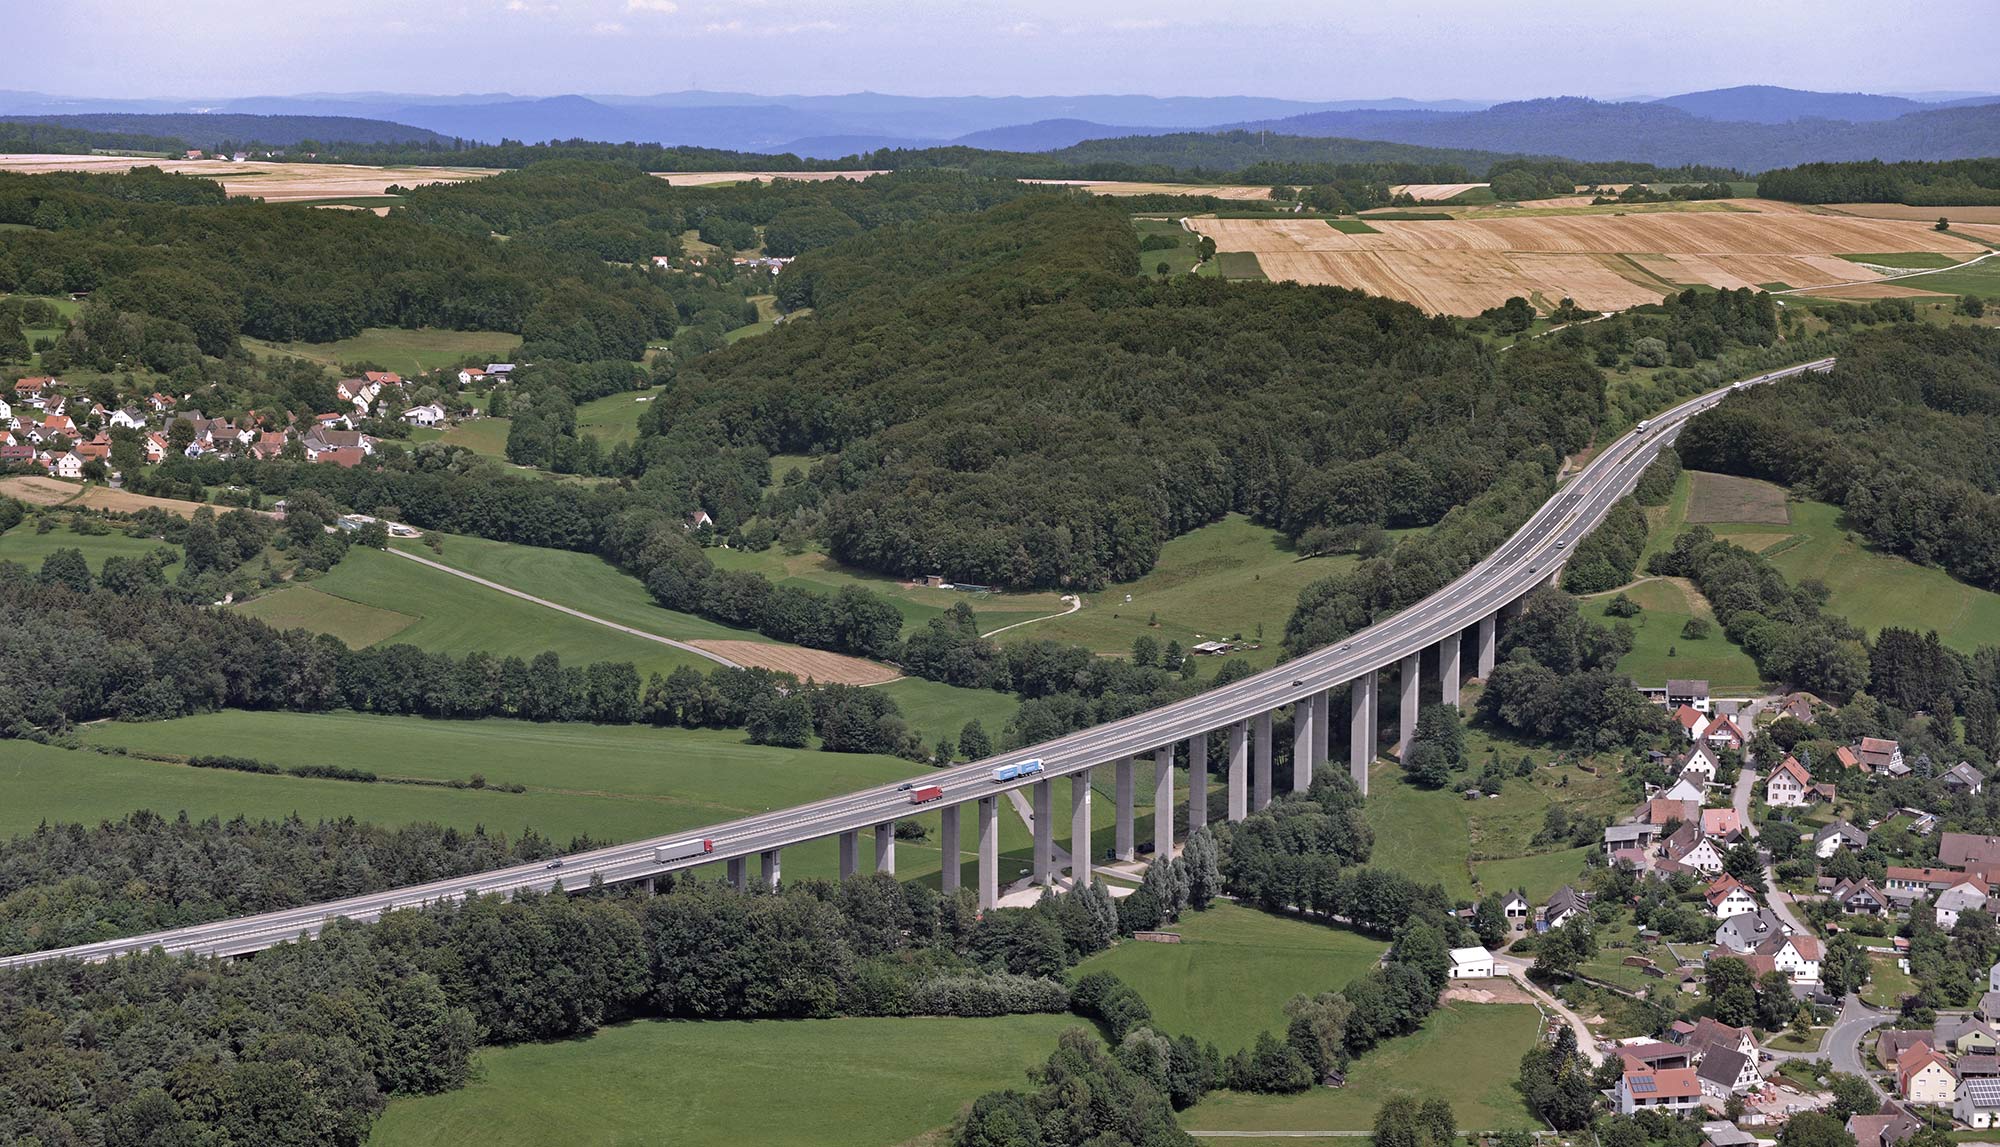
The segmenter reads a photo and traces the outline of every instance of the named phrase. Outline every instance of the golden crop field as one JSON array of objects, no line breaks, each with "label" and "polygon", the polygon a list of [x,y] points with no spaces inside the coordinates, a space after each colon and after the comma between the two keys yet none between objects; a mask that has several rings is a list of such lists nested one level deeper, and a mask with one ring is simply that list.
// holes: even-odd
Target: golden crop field
[{"label": "golden crop field", "polygon": [[224,160],[156,159],[132,156],[0,154],[0,170],[31,174],[64,171],[121,173],[135,166],[155,166],[167,171],[217,179],[231,196],[259,197],[275,202],[382,195],[391,184],[407,187],[440,182],[457,182],[496,174],[492,169],[441,167],[381,167],[339,164],[264,162],[231,162]]},{"label": "golden crop field", "polygon": [[1467,191],[1491,186],[1487,183],[1474,183],[1428,184],[1408,184],[1391,186],[1390,190],[1392,194],[1406,194],[1419,201],[1428,202],[1439,202],[1451,199]]},{"label": "golden crop field", "polygon": [[1171,195],[1204,196],[1233,200],[1270,199],[1271,188],[1267,186],[1223,185],[1192,185],[1150,182],[1065,179],[1024,179],[1019,182],[1040,185],[1077,187],[1099,195],[1114,196],[1133,196],[1154,194]]},{"label": "golden crop field", "polygon": [[657,172],[651,173],[676,187],[694,187],[726,183],[756,182],[780,179],[813,182],[844,178],[858,180],[885,173],[881,170],[847,170],[842,171],[743,171],[705,172]]},{"label": "golden crop field", "polygon": [[1374,233],[1347,234],[1318,219],[1192,219],[1191,226],[1214,239],[1221,251],[1253,251],[1267,277],[1350,287],[1409,301],[1432,312],[1471,315],[1518,295],[1553,303],[1566,295],[1588,309],[1610,310],[1654,301],[1679,287],[1704,284],[1728,290],[1781,282],[1791,287],[1835,286],[1877,279],[1880,274],[1839,255],[1923,251],[1970,259],[1986,248],[1915,221],[1812,214],[1790,207],[1739,200],[1738,209],[1608,213],[1601,210],[1514,216],[1480,213],[1472,217],[1422,221],[1368,219]]}]

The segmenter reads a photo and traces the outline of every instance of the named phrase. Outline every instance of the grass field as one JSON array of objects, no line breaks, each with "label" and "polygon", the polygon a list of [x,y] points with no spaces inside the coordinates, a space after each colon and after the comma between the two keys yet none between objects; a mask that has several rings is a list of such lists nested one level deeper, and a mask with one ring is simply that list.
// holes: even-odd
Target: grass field
[{"label": "grass field", "polygon": [[1691,491],[1686,514],[1688,523],[1751,523],[1781,525],[1789,524],[1790,518],[1784,489],[1769,482],[1714,473],[1692,472],[1690,476]]},{"label": "grass field", "polygon": [[1958,270],[1945,270],[1913,276],[1897,280],[1897,285],[1950,294],[1963,294],[1976,295],[1989,299],[2000,297],[2000,258],[1988,258],[1973,266]]},{"label": "grass field", "polygon": [[632,442],[638,438],[638,418],[662,391],[657,388],[651,390],[622,392],[586,402],[576,408],[578,436],[592,435],[598,438],[602,446],[608,450],[613,445]]},{"label": "grass field", "polygon": [[[1690,585],[1677,579],[1650,579],[1621,591],[1644,610],[1633,618],[1615,618],[1605,612],[1617,594],[1601,594],[1581,602],[1584,615],[1605,625],[1623,624],[1633,629],[1634,648],[1621,659],[1615,668],[1643,684],[1659,684],[1670,678],[1699,678],[1722,690],[1755,690],[1761,680],[1754,661],[1713,624],[1715,615],[1705,599]],[[1711,622],[1710,637],[1693,641],[1681,635],[1688,621],[1697,616]]]},{"label": "grass field", "polygon": [[[569,665],[604,660],[632,661],[643,679],[650,672],[667,672],[682,664],[704,669],[714,664],[696,655],[571,617],[381,551],[355,546],[337,567],[309,583],[312,590],[366,606],[411,616],[417,620],[395,632],[395,641],[459,656],[476,650],[528,658],[552,649]],[[365,638],[379,622],[373,615],[349,614],[318,616],[281,601],[267,606],[315,631],[332,633],[352,645],[369,645]],[[364,615],[371,620],[352,633],[340,627]]]},{"label": "grass field", "polygon": [[[1139,216],[1133,218],[1133,224],[1142,239],[1152,236],[1160,236],[1175,240],[1178,246],[1159,250],[1143,250],[1139,252],[1141,275],[1157,276],[1159,264],[1167,264],[1169,275],[1182,275],[1196,270],[1199,254],[1196,248],[1198,237],[1179,225],[1177,220]],[[1214,277],[1218,275],[1217,264],[1213,261],[1202,265],[1196,273],[1203,277]]]},{"label": "grass field", "polygon": [[[1957,581],[1941,570],[1925,567],[1877,550],[1843,527],[1838,507],[1808,500],[1790,501],[1790,523],[1720,522],[1708,525],[1718,536],[1765,554],[1794,583],[1803,578],[1819,579],[1832,591],[1827,608],[1873,634],[1886,625],[1936,631],[1947,644],[1968,653],[1980,646],[2000,643],[2000,595]],[[1648,512],[1652,528],[1646,552],[1666,548],[1688,520],[1689,492],[1697,477],[1692,471],[1683,476],[1671,504]],[[1674,676],[1684,676],[1687,666],[1676,664]],[[1680,642],[1680,653],[1687,658],[1690,643]]]},{"label": "grass field", "polygon": [[1917,991],[1911,975],[1902,971],[1892,955],[1870,955],[1870,980],[1860,993],[1863,1002],[1878,1008],[1898,1008],[1903,997]]},{"label": "grass field", "polygon": [[[157,539],[135,539],[118,532],[102,535],[79,535],[62,526],[47,533],[38,533],[32,518],[0,534],[0,561],[14,561],[25,565],[31,572],[37,571],[50,553],[58,549],[73,548],[81,551],[93,573],[101,573],[104,559],[112,556],[139,557],[165,544]],[[166,568],[170,579],[179,572],[179,561]]]},{"label": "grass field", "polygon": [[511,419],[502,417],[489,417],[463,421],[442,432],[436,439],[450,445],[462,446],[478,454],[504,459],[506,444],[511,428]]},{"label": "grass field", "polygon": [[1219,251],[1215,260],[1219,275],[1225,279],[1265,281],[1269,278],[1256,253],[1244,251]]},{"label": "grass field", "polygon": [[490,1147],[554,1143],[633,1145],[671,1142],[678,1147],[884,1147],[948,1124],[967,1103],[987,1090],[1027,1086],[1025,1071],[1047,1060],[1062,1029],[1079,1025],[1074,1017],[1056,1015],[966,1019],[890,1018],[744,1022],[638,1022],[610,1028],[586,1040],[487,1049],[477,1055],[482,1078],[455,1093],[393,1101],[369,1141],[375,1147],[417,1147],[474,1142]]},{"label": "grass field", "polygon": [[1344,234],[1372,234],[1379,232],[1364,219],[1344,219],[1334,218],[1326,220],[1327,224],[1336,230]]},{"label": "grass field", "polygon": [[378,364],[379,368],[409,375],[457,363],[471,356],[493,361],[507,360],[520,343],[520,336],[512,333],[431,329],[370,328],[355,336],[330,343],[276,343],[247,338],[242,341],[255,352],[303,358],[333,367],[362,362]]},{"label": "grass field", "polygon": [[361,648],[386,641],[418,621],[414,615],[369,605],[334,596],[308,585],[298,584],[283,587],[243,603],[239,610],[282,630],[304,628],[314,632],[333,633],[352,647]]},{"label": "grass field", "polygon": [[1390,1041],[1354,1061],[1341,1089],[1316,1088],[1293,1096],[1262,1096],[1231,1092],[1217,1092],[1181,1115],[1182,1127],[1194,1131],[1368,1131],[1379,1105],[1397,1092],[1449,1101],[1461,1128],[1471,1130],[1533,1129],[1536,1125],[1515,1088],[1521,1056],[1532,1046],[1540,1030],[1539,1012],[1531,1005],[1450,1003],[1433,1014],[1419,1032]]},{"label": "grass field", "polygon": [[1125,942],[1080,964],[1077,972],[1113,971],[1143,996],[1164,1031],[1214,1042],[1225,1055],[1254,1043],[1258,1033],[1267,1030],[1283,1035],[1283,1005],[1295,995],[1335,991],[1373,966],[1387,945],[1352,932],[1220,902],[1206,912],[1190,913],[1169,929],[1184,937],[1180,944]]},{"label": "grass field", "polygon": [[1240,637],[1254,641],[1261,624],[1265,638],[1263,651],[1243,653],[1259,668],[1276,662],[1278,639],[1304,585],[1353,567],[1355,559],[1346,555],[1301,560],[1281,534],[1233,513],[1222,520],[1165,542],[1155,568],[1139,580],[1115,584],[1086,597],[1083,610],[1008,632],[1000,639],[1048,639],[1081,643],[1104,655],[1129,655],[1136,637],[1149,634],[1161,645],[1177,640],[1184,649],[1199,641]]},{"label": "grass field", "polygon": [[[1466,897],[1525,884],[1530,897],[1538,899],[1577,875],[1581,853],[1573,849],[1536,853],[1532,841],[1550,804],[1559,802],[1577,814],[1606,814],[1621,810],[1622,800],[1608,768],[1595,777],[1574,767],[1558,768],[1545,764],[1551,753],[1498,742],[1502,760],[1512,765],[1527,750],[1541,765],[1530,778],[1509,778],[1498,798],[1467,800],[1454,788],[1427,790],[1405,783],[1398,764],[1378,761],[1372,773],[1365,817],[1376,833],[1371,863],[1426,881],[1438,881],[1453,896]],[[1476,728],[1468,731],[1467,748],[1475,770],[1483,765],[1493,741]],[[1480,887],[1474,888],[1473,871],[1477,871]]]},{"label": "grass field", "polygon": [[968,593],[922,586],[848,567],[815,550],[791,556],[776,546],[761,552],[716,548],[705,551],[716,568],[759,571],[776,584],[795,585],[831,594],[848,585],[858,585],[886,598],[904,614],[906,631],[946,612],[961,600],[969,603],[977,614],[982,631],[1056,612],[1065,608],[1056,593]]}]

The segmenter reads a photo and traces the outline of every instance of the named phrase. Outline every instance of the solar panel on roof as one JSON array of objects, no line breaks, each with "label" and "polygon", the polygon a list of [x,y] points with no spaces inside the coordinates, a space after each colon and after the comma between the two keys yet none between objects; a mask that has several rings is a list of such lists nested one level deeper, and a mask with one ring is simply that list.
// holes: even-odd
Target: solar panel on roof
[{"label": "solar panel on roof", "polygon": [[1656,1082],[1654,1076],[1639,1076],[1632,1079],[1630,1083],[1630,1090],[1634,1093],[1654,1093],[1657,1089]]}]

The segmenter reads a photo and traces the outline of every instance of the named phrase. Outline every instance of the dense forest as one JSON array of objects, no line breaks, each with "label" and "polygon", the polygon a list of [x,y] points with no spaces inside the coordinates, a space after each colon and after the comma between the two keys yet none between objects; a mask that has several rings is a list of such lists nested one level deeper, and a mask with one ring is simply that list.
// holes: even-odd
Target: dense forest
[{"label": "dense forest", "polygon": [[1758,194],[1766,198],[1801,203],[1884,202],[1923,206],[2000,205],[2000,158],[1882,163],[1878,160],[1840,163],[1810,163],[1764,173],[1758,177]]},{"label": "dense forest", "polygon": [[1093,587],[1146,572],[1164,540],[1237,509],[1294,535],[1327,524],[1427,525],[1489,486],[1516,457],[1556,457],[1587,442],[1603,409],[1603,380],[1589,364],[1526,352],[1498,362],[1478,341],[1406,305],[1352,292],[1186,278],[1154,283],[1137,276],[1137,238],[1115,205],[1033,196],[975,215],[880,229],[801,257],[779,277],[778,294],[787,307],[813,306],[816,318],[701,359],[642,420],[640,452],[651,466],[711,454],[717,443],[823,457],[771,510],[817,516],[834,556],[863,568],[992,584]]},{"label": "dense forest", "polygon": [[2000,332],[1977,327],[1903,324],[1854,335],[1833,370],[1735,394],[1691,423],[1678,442],[1687,466],[1776,481],[1843,508],[1851,526],[1874,544],[1989,590],[2000,585],[2000,462],[1988,447],[2000,424]]},{"label": "dense forest", "polygon": [[149,132],[102,131],[61,124],[8,119],[0,121],[0,154],[89,154],[94,151],[171,153],[185,151],[188,146],[177,137]]}]

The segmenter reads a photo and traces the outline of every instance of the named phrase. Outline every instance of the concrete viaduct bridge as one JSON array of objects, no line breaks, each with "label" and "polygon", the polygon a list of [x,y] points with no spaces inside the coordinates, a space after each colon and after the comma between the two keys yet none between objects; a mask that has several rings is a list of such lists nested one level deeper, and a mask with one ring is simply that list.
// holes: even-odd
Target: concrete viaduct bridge
[{"label": "concrete viaduct bridge", "polygon": [[[1070,878],[1088,882],[1091,868],[1092,782],[1099,767],[1114,770],[1115,852],[1129,859],[1135,852],[1134,758],[1150,753],[1157,764],[1152,796],[1154,854],[1168,856],[1174,845],[1174,759],[1183,741],[1189,769],[1189,826],[1207,822],[1210,733],[1222,733],[1227,817],[1235,822],[1272,800],[1275,717],[1291,711],[1291,790],[1307,787],[1315,770],[1333,764],[1333,697],[1345,688],[1350,718],[1345,764],[1363,792],[1380,742],[1378,702],[1381,689],[1397,689],[1396,752],[1400,752],[1415,729],[1425,661],[1435,664],[1443,701],[1456,703],[1464,676],[1485,677],[1494,665],[1498,621],[1524,596],[1556,575],[1572,544],[1589,532],[1692,416],[1720,401],[1727,388],[1692,398],[1606,446],[1494,553],[1435,594],[1335,645],[1187,700],[985,760],[926,773],[911,783],[941,788],[943,796],[920,807],[941,811],[945,890],[957,890],[969,808],[980,905],[997,906],[1001,888],[998,815],[1009,788],[1027,788],[1034,810],[1034,878],[1045,885],[1055,883],[1055,783],[1068,781]],[[785,846],[837,836],[842,876],[858,871],[862,833],[872,833],[874,869],[894,872],[894,821],[913,812],[908,791],[887,785],[695,830],[571,855],[559,868],[523,865],[329,902],[0,960],[0,968],[71,958],[101,960],[157,948],[176,954],[241,955],[319,931],[332,918],[372,921],[389,911],[458,897],[632,882],[649,885],[661,874],[721,862],[735,886],[747,887],[751,878],[776,888]],[[659,861],[657,849],[707,839],[714,850],[688,859]],[[1747,379],[1738,388],[1832,367],[1830,358]],[[1032,759],[1043,762],[1038,774],[996,783],[996,769]]]}]

